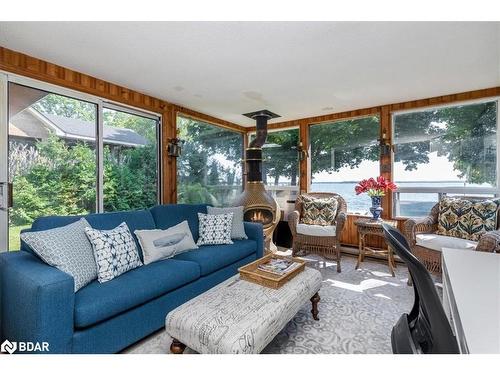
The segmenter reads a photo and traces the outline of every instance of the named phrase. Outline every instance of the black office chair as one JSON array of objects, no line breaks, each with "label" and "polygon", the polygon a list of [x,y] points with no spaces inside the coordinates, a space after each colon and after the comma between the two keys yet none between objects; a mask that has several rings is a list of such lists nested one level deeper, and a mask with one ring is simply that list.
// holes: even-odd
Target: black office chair
[{"label": "black office chair", "polygon": [[431,276],[423,264],[411,253],[410,248],[404,236],[395,228],[386,224],[382,224],[386,241],[393,250],[406,264],[413,282],[415,298],[413,307],[409,314],[402,315],[392,330],[391,337],[392,348],[394,354],[458,354],[459,350],[457,342],[445,313]]}]

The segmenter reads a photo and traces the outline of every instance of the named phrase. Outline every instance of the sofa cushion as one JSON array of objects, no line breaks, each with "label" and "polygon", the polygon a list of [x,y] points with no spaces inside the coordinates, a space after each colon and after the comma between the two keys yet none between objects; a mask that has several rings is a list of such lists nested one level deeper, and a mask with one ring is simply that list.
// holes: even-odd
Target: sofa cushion
[{"label": "sofa cushion", "polygon": [[207,213],[207,205],[203,204],[196,205],[190,204],[170,204],[166,205],[159,205],[149,209],[156,224],[156,229],[166,229],[180,223],[186,219],[188,222],[195,242],[198,240],[199,232],[198,213]]},{"label": "sofa cushion", "polygon": [[200,246],[199,249],[180,254],[174,257],[173,259],[187,260],[199,264],[202,277],[225,267],[256,252],[257,250],[257,243],[253,240],[235,240],[233,244],[227,245],[208,245]]},{"label": "sofa cushion", "polygon": [[434,234],[416,234],[416,245],[435,250],[440,251],[444,248],[448,248],[467,249],[473,250],[477,247],[477,242],[459,238]]},{"label": "sofa cushion", "polygon": [[[125,211],[104,213],[75,216],[49,216],[36,219],[33,223],[30,231],[37,231],[50,229],[67,225],[77,221],[83,216],[93,228],[103,230],[110,230],[125,222],[132,233],[136,230],[147,229],[155,229],[155,222],[151,213],[149,210],[137,210],[135,211]],[[139,254],[142,261],[142,251],[135,235],[133,236],[139,250]],[[22,243],[22,249],[29,251],[28,247]]]},{"label": "sofa cushion", "polygon": [[298,223],[296,229],[297,233],[304,235],[323,237],[326,236],[336,236],[336,226],[332,225],[325,226],[321,225],[313,225]]},{"label": "sofa cushion", "polygon": [[338,206],[338,200],[334,197],[318,198],[306,195],[301,195],[302,207],[302,211],[300,221],[302,223],[312,225],[317,225],[330,226],[334,224]]},{"label": "sofa cushion", "polygon": [[123,312],[167,293],[200,277],[200,268],[198,264],[186,261],[167,259],[134,269],[108,282],[101,284],[96,280],[78,291],[75,295],[75,327],[83,328],[105,320]]}]

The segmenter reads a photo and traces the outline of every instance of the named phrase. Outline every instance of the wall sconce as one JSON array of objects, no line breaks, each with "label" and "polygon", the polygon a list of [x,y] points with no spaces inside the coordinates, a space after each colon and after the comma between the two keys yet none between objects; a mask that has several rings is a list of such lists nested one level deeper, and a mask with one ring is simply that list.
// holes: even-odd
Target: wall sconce
[{"label": "wall sconce", "polygon": [[383,132],[381,137],[382,138],[378,139],[380,146],[380,150],[381,156],[385,156],[390,155],[391,151],[391,146],[390,142],[387,138],[387,136],[385,132]]},{"label": "wall sconce", "polygon": [[168,139],[167,150],[168,155],[172,157],[177,157],[181,156],[182,146],[181,146],[184,142],[184,141],[178,138],[170,138],[172,139]]},{"label": "wall sconce", "polygon": [[299,160],[301,161],[307,159],[308,155],[308,151],[307,148],[304,148],[302,142],[299,142],[298,146],[297,147],[297,151],[299,156]]}]

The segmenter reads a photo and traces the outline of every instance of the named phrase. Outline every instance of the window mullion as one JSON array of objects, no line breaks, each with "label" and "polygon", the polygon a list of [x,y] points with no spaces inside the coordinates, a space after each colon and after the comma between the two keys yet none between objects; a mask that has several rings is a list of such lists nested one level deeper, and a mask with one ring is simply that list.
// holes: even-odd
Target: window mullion
[{"label": "window mullion", "polygon": [[97,160],[97,181],[96,208],[98,213],[104,212],[104,195],[103,191],[104,181],[104,162],[103,135],[103,101],[99,99],[98,103],[97,120],[96,144]]}]

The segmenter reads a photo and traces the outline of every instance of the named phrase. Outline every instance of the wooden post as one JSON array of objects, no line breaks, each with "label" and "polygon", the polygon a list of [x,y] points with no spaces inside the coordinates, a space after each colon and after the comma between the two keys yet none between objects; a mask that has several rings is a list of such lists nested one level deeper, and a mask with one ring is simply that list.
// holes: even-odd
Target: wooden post
[{"label": "wooden post", "polygon": [[308,192],[310,187],[311,171],[310,145],[309,136],[309,125],[307,121],[300,120],[299,125],[299,139],[302,144],[302,146],[307,152],[307,157],[300,160],[299,171],[299,192],[304,193]]},{"label": "wooden post", "polygon": [[177,167],[176,158],[172,157],[167,154],[167,146],[170,139],[177,137],[177,128],[176,124],[177,118],[177,112],[172,105],[168,105],[162,116],[162,150],[163,182],[162,203],[166,204],[169,203],[177,203]]},{"label": "wooden post", "polygon": [[[380,139],[385,135],[385,141],[391,145],[391,152],[387,155],[381,155],[380,162],[380,175],[392,181],[393,176],[392,169],[392,129],[390,107],[388,106],[382,106],[380,112]],[[393,198],[392,193],[388,193],[383,199],[382,205],[383,209],[382,216],[384,219],[388,219],[392,218],[392,208]]]}]

